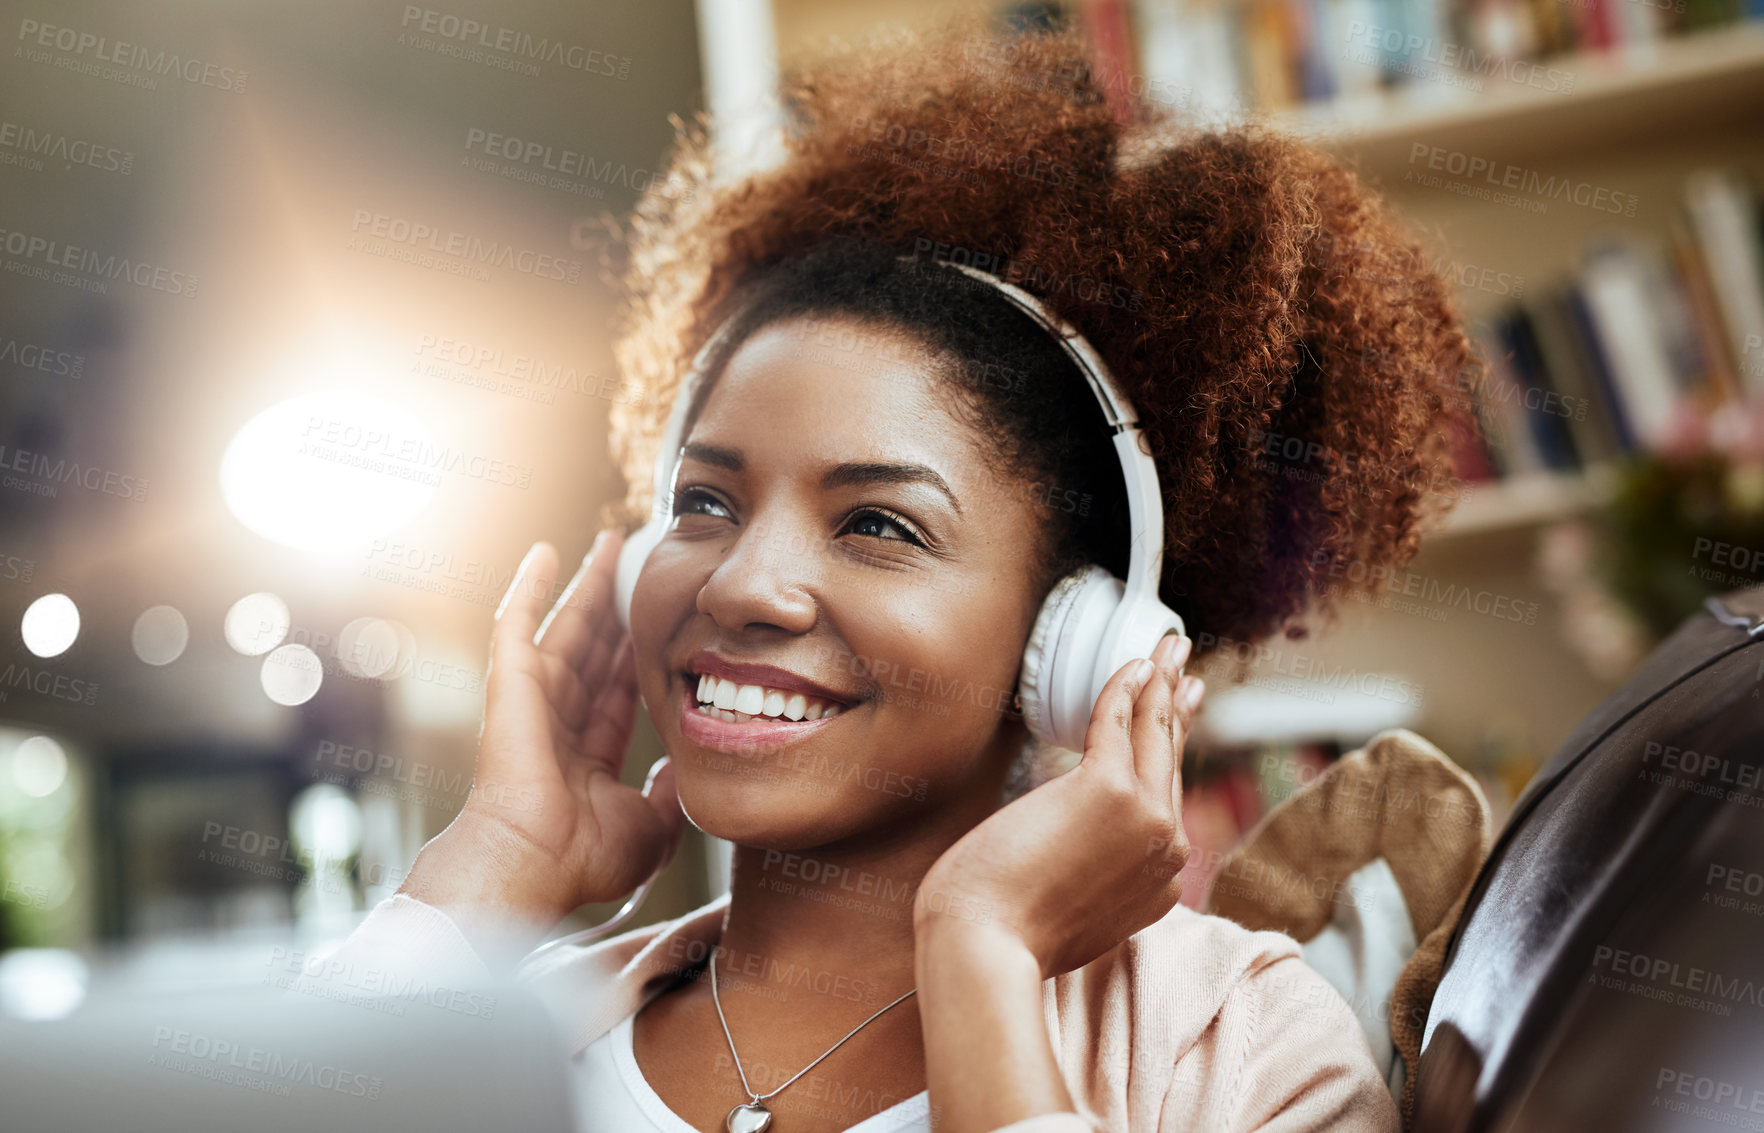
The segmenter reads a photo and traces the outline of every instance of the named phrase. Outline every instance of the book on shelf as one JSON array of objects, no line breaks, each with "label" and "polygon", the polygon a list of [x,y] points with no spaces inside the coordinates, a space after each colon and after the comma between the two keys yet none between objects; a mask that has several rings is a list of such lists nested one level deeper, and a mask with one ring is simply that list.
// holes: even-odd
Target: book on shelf
[{"label": "book on shelf", "polygon": [[1081,8],[1081,15],[1092,54],[1091,60],[1100,80],[1105,97],[1117,116],[1124,120],[1130,116],[1129,102],[1135,73],[1139,70],[1134,31],[1129,10],[1131,0],[1088,0]]},{"label": "book on shelf", "polygon": [[1498,348],[1505,350],[1510,381],[1520,394],[1515,407],[1543,468],[1553,471],[1573,471],[1582,465],[1582,456],[1571,434],[1570,422],[1576,406],[1562,391],[1545,366],[1535,326],[1526,308],[1519,305],[1499,321],[1496,331]]},{"label": "book on shelf", "polygon": [[1569,295],[1562,289],[1551,290],[1527,302],[1521,307],[1536,347],[1535,366],[1561,395],[1563,415],[1582,467],[1602,464],[1618,458],[1622,452],[1619,434],[1586,353]]},{"label": "book on shelf", "polygon": [[1637,453],[1669,446],[1686,418],[1764,394],[1764,246],[1759,237],[1759,201],[1755,187],[1733,171],[1706,171],[1687,178],[1682,208],[1663,238],[1602,239],[1583,250],[1578,267],[1569,277],[1514,301],[1482,320],[1475,335],[1488,373],[1471,400],[1488,449],[1483,461],[1459,438],[1460,477],[1471,480],[1553,473],[1569,475]]},{"label": "book on shelf", "polygon": [[1661,308],[1667,291],[1662,274],[1644,248],[1626,245],[1599,245],[1587,252],[1578,283],[1588,312],[1596,364],[1608,377],[1608,387],[1621,406],[1635,444],[1643,448],[1657,448],[1665,439],[1677,411],[1680,388]]},{"label": "book on shelf", "polygon": [[1623,52],[1664,38],[1764,17],[1763,0],[1273,0],[1076,0],[1068,6],[1098,39],[1098,70],[1117,67],[1180,91],[1184,107],[1205,111],[1241,107],[1267,111],[1337,100],[1354,101],[1388,88],[1422,88],[1441,97],[1461,97],[1501,82],[1558,89],[1572,78],[1544,72],[1549,84],[1536,82],[1533,66],[1569,52]]},{"label": "book on shelf", "polygon": [[1708,292],[1716,307],[1716,322],[1726,330],[1727,345],[1734,359],[1754,363],[1740,366],[1746,390],[1754,393],[1764,387],[1764,368],[1756,364],[1764,343],[1764,246],[1761,242],[1758,202],[1752,186],[1733,170],[1703,170],[1690,176],[1686,189],[1686,211],[1708,278]]}]

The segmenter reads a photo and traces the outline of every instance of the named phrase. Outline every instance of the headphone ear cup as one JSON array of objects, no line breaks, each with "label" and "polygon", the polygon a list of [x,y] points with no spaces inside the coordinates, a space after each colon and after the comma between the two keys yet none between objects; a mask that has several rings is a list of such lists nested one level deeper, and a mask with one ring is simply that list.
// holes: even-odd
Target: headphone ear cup
[{"label": "headphone ear cup", "polygon": [[1090,675],[1110,621],[1124,592],[1124,584],[1102,568],[1091,563],[1061,578],[1051,589],[1040,610],[1025,647],[1019,679],[1019,692],[1026,724],[1036,739],[1053,746],[1081,752],[1094,700],[1089,695]]},{"label": "headphone ear cup", "polygon": [[628,632],[630,627],[630,607],[636,581],[649,554],[659,542],[666,530],[665,523],[652,519],[627,537],[621,548],[615,572],[614,590],[615,604],[621,624]]}]

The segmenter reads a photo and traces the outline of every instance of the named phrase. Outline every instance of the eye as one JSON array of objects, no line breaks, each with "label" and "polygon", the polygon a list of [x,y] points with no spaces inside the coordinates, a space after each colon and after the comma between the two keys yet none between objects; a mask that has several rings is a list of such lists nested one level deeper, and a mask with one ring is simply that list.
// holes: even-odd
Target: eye
[{"label": "eye", "polygon": [[854,513],[847,523],[845,530],[853,534],[868,536],[887,540],[902,541],[914,546],[925,546],[924,542],[908,520],[891,512],[876,508],[866,508]]},{"label": "eye", "polygon": [[701,488],[689,487],[680,490],[675,495],[672,514],[677,517],[692,514],[706,515],[722,518],[733,519],[732,511],[713,494]]}]

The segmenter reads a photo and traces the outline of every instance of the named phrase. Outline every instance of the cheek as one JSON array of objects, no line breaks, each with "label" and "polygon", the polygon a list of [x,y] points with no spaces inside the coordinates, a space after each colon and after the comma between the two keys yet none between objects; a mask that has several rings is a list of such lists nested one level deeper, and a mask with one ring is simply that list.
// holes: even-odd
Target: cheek
[{"label": "cheek", "polygon": [[1020,602],[1001,595],[920,596],[904,610],[876,609],[865,628],[873,632],[851,635],[876,646],[869,660],[891,715],[911,728],[930,724],[942,740],[954,740],[960,735],[979,739],[991,732],[1011,709],[1013,692],[1028,628]]},{"label": "cheek", "polygon": [[646,696],[655,692],[651,685],[666,679],[666,648],[680,627],[690,619],[696,608],[696,596],[703,580],[695,580],[690,562],[664,544],[652,551],[644,565],[632,593],[630,627],[639,679]]}]

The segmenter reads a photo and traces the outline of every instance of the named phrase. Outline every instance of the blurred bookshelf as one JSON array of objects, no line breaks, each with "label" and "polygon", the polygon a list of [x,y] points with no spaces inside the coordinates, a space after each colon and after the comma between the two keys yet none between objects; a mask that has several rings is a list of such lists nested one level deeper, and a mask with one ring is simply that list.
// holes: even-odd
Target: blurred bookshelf
[{"label": "blurred bookshelf", "polygon": [[1274,112],[1273,122],[1324,147],[1353,152],[1362,171],[1401,169],[1409,143],[1422,134],[1433,144],[1480,152],[1545,153],[1561,145],[1611,144],[1651,130],[1672,129],[1686,118],[1724,113],[1727,108],[1764,105],[1764,25],[1739,23],[1617,49],[1581,51],[1559,58],[1560,69],[1577,77],[1572,93],[1550,92],[1515,84],[1446,100],[1419,96],[1413,83],[1364,97],[1332,100]]},{"label": "blurred bookshelf", "polygon": [[1448,513],[1443,524],[1432,538],[1461,538],[1498,530],[1524,527],[1581,514],[1609,499],[1617,477],[1616,465],[1604,462],[1575,473],[1533,473],[1481,485]]}]

